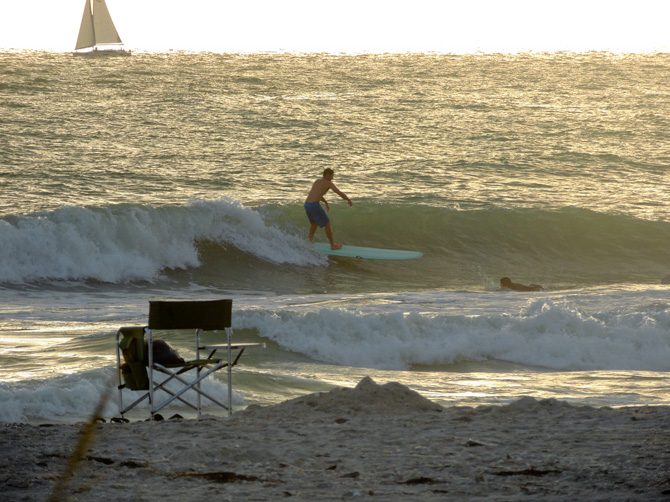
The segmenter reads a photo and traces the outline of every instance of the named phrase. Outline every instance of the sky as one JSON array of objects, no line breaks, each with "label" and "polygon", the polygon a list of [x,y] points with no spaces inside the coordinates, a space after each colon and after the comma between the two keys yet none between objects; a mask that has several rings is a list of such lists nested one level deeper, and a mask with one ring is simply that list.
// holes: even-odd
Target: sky
[{"label": "sky", "polygon": [[[276,51],[353,53],[368,52],[445,52],[450,53],[554,51],[670,52],[670,0],[336,0],[105,0],[117,29],[127,48],[142,51],[272,52]],[[25,49],[72,51],[76,40],[85,0],[0,0],[0,49]]]}]

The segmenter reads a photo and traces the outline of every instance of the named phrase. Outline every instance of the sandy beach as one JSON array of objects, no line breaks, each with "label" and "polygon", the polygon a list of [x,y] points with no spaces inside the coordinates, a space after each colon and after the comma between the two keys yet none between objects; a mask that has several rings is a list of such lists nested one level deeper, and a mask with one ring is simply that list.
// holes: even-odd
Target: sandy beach
[{"label": "sandy beach", "polygon": [[[93,438],[68,485],[63,500],[94,501],[275,500],[495,500],[617,500],[670,500],[670,410],[667,406],[612,409],[570,405],[561,401],[524,398],[505,406],[459,407],[443,408],[397,382],[380,385],[366,377],[353,389],[338,388],[327,393],[309,395],[269,407],[252,406],[228,419],[208,418],[197,420],[170,419],[159,422],[97,423]],[[0,427],[0,445],[5,453],[0,461],[0,498],[4,501],[43,501],[49,499],[75,448],[83,424],[61,425],[10,424]]]}]

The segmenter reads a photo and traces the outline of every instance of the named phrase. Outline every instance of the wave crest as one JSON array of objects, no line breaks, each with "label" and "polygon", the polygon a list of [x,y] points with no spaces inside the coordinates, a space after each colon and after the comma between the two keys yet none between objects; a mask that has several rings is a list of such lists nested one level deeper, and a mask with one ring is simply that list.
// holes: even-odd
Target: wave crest
[{"label": "wave crest", "polygon": [[124,205],[96,208],[69,206],[51,212],[10,218],[0,221],[0,283],[18,283],[43,280],[95,280],[112,283],[155,279],[163,269],[182,269],[201,266],[197,243],[203,240],[215,241],[223,246],[230,245],[270,262],[302,265],[319,263],[319,258],[310,253],[304,240],[265,222],[262,214],[228,197],[214,201],[194,200],[183,206],[167,206],[163,207]]}]

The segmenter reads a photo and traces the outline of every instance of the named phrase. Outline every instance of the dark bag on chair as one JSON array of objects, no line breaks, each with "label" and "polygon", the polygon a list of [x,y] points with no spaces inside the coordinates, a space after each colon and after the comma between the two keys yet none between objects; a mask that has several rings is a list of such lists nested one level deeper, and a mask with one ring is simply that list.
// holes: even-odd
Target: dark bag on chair
[{"label": "dark bag on chair", "polygon": [[[164,365],[184,364],[184,359],[179,356],[178,353],[163,340],[159,339],[152,340],[153,354],[153,362]],[[148,365],[148,345],[146,339],[144,342],[144,359],[145,365]]]}]

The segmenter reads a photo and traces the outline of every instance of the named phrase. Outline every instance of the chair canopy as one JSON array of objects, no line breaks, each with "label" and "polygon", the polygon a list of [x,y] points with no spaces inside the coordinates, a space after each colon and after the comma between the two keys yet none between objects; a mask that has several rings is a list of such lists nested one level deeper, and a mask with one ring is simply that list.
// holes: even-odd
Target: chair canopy
[{"label": "chair canopy", "polygon": [[232,327],[232,299],[224,299],[209,301],[150,301],[149,329],[187,329],[220,330]]}]

